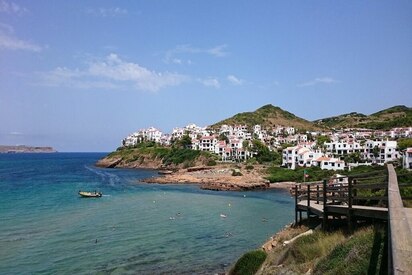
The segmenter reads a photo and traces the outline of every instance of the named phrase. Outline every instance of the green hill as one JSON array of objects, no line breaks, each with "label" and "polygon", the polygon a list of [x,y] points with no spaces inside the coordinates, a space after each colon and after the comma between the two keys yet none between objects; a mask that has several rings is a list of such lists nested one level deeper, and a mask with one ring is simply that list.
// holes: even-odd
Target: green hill
[{"label": "green hill", "polygon": [[312,130],[319,129],[321,127],[311,122],[301,118],[278,107],[268,104],[260,108],[253,112],[247,112],[239,113],[229,118],[223,120],[215,124],[211,125],[211,128],[215,128],[219,127],[224,124],[231,125],[240,124],[249,126],[253,126],[259,124],[263,127],[272,127],[276,125],[288,126],[292,126],[299,129]]},{"label": "green hill", "polygon": [[412,126],[412,108],[407,107],[403,105],[398,105],[369,115],[365,115],[360,113],[353,112],[348,114],[321,119],[315,121],[313,122],[319,126],[322,126],[332,128],[365,128],[386,130],[395,127],[405,127]]}]

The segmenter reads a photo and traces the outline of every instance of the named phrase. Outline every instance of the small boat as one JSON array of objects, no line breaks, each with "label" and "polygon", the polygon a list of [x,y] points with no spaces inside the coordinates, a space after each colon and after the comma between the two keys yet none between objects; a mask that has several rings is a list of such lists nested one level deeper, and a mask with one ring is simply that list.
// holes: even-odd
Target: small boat
[{"label": "small boat", "polygon": [[100,192],[95,191],[93,192],[83,191],[79,191],[78,193],[81,197],[92,198],[97,198],[102,197],[102,193]]},{"label": "small boat", "polygon": [[222,218],[226,218],[228,216],[224,214],[220,214],[221,219]]},{"label": "small boat", "polygon": [[168,175],[173,174],[173,171],[169,170],[162,170],[158,171],[158,174],[161,175]]}]

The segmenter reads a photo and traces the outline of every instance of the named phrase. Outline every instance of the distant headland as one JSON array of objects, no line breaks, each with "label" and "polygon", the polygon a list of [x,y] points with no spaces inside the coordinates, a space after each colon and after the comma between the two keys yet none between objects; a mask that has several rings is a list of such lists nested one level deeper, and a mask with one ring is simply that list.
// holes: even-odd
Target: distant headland
[{"label": "distant headland", "polygon": [[52,147],[37,147],[22,145],[14,146],[0,145],[0,153],[56,153],[57,151]]}]

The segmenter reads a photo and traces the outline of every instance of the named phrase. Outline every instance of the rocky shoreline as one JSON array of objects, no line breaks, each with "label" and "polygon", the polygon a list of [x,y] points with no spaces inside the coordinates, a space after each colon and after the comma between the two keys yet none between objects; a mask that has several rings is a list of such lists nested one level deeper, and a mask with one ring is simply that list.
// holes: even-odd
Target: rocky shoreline
[{"label": "rocky shoreline", "polygon": [[271,183],[264,178],[266,167],[262,165],[254,165],[253,169],[247,169],[247,166],[243,164],[219,164],[215,166],[199,166],[186,168],[174,167],[167,167],[171,170],[167,170],[155,161],[149,163],[147,162],[142,163],[136,162],[125,162],[120,158],[107,158],[107,157],[95,163],[97,167],[112,168],[152,169],[159,170],[159,175],[149,178],[144,179],[142,182],[154,184],[199,184],[201,189],[220,191],[242,191],[253,190],[276,189],[283,189],[287,190],[296,183],[292,182]]}]

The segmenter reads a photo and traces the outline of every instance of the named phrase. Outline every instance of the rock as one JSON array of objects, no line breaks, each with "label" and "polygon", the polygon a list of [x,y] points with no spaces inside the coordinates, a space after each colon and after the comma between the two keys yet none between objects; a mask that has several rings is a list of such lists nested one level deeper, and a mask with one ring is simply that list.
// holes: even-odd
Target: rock
[{"label": "rock", "polygon": [[122,158],[113,158],[115,159],[108,158],[104,158],[100,160],[96,163],[97,168],[98,167],[109,168],[113,168],[115,167],[121,162]]}]

